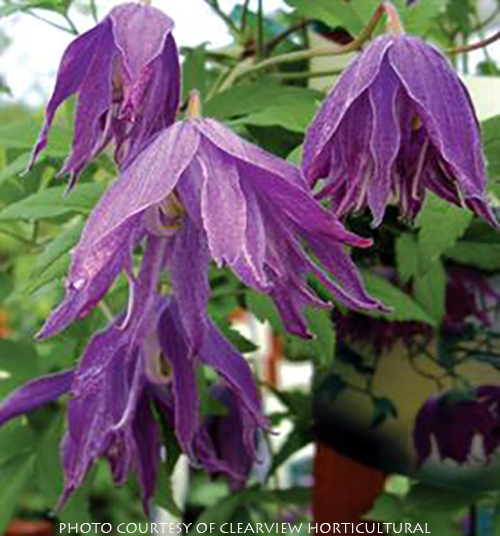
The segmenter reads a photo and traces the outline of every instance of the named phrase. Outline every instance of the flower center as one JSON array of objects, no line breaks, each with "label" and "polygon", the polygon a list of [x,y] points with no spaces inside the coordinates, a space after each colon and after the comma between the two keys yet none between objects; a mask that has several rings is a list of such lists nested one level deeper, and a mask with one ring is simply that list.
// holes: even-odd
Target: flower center
[{"label": "flower center", "polygon": [[186,215],[186,211],[177,194],[174,191],[156,206],[149,209],[146,213],[146,224],[148,231],[157,236],[162,237],[173,237],[182,226],[183,221]]}]

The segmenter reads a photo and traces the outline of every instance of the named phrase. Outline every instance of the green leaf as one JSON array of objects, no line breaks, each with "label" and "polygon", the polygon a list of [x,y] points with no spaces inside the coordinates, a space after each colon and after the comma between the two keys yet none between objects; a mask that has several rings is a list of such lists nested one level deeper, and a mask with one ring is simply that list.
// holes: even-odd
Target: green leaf
[{"label": "green leaf", "polygon": [[275,332],[280,333],[284,333],[285,331],[281,318],[272,300],[269,296],[260,294],[252,290],[246,293],[247,303],[250,310],[259,320],[263,322],[267,320]]},{"label": "green leaf", "polygon": [[30,294],[39,288],[55,279],[60,277],[61,273],[64,274],[70,262],[70,252],[79,240],[84,223],[80,221],[61,232],[44,250],[37,258],[36,263],[30,275],[30,281],[26,291]]},{"label": "green leaf", "polygon": [[12,458],[22,455],[26,456],[34,452],[36,444],[35,435],[29,426],[17,420],[0,427],[0,466]]},{"label": "green leaf", "polygon": [[[38,137],[41,126],[40,122],[32,117],[28,117],[20,121],[7,123],[0,126],[0,146],[13,149],[22,149],[31,152]],[[70,131],[62,127],[57,122],[52,125],[48,144],[44,151],[44,155],[60,158],[64,157],[69,153],[72,136]]]},{"label": "green leaf", "polygon": [[469,226],[473,218],[472,213],[455,206],[441,199],[434,195],[430,195],[427,199],[425,204],[418,218],[416,223],[419,228],[418,242],[419,250],[419,273],[425,273],[440,258],[445,251],[455,245],[460,237],[462,237]]},{"label": "green leaf", "polygon": [[399,522],[404,516],[404,506],[402,500],[398,497],[392,494],[384,493],[376,499],[369,513],[364,516],[365,519],[373,521],[377,521],[383,523],[385,522],[390,523]]},{"label": "green leaf", "polygon": [[390,399],[382,397],[372,397],[373,410],[372,423],[372,427],[377,427],[383,424],[389,417],[397,418],[398,414],[398,410],[394,403]]},{"label": "green leaf", "polygon": [[335,353],[335,330],[330,315],[330,311],[322,310],[308,310],[304,313],[308,321],[308,327],[315,337],[310,343],[314,351],[313,357],[315,363],[321,370],[328,370],[331,366],[333,362]]},{"label": "green leaf", "polygon": [[6,529],[10,522],[17,506],[20,496],[31,477],[33,469],[34,457],[32,456],[19,455],[0,465],[0,480],[3,484],[0,488],[0,503],[2,506],[0,510],[0,534],[5,534]]},{"label": "green leaf", "polygon": [[5,396],[21,384],[37,375],[39,371],[39,362],[37,353],[32,345],[25,343],[2,339],[0,339],[0,374],[0,398]]},{"label": "green leaf", "polygon": [[487,165],[487,174],[492,191],[498,196],[500,196],[500,116],[495,116],[481,123],[483,145],[483,149],[485,153]]},{"label": "green leaf", "polygon": [[[282,490],[271,490],[255,487],[232,493],[210,508],[206,509],[202,515],[197,519],[197,524],[204,523],[209,524],[214,522],[216,527],[220,527],[224,523],[229,521],[236,513],[240,505],[258,504],[262,503],[266,505],[273,504],[279,504],[287,506],[291,504],[305,505],[309,505],[312,499],[312,487],[302,487],[298,486]],[[196,526],[191,529],[197,532]]]},{"label": "green leaf", "polygon": [[42,439],[38,444],[35,468],[40,493],[42,494],[48,507],[55,505],[63,488],[63,476],[59,456],[59,447],[62,435],[63,427],[63,418],[57,418],[50,428],[46,431]]},{"label": "green leaf", "polygon": [[496,244],[464,241],[460,241],[451,249],[445,252],[445,256],[459,263],[474,266],[480,269],[495,271],[500,269],[500,243]]},{"label": "green leaf", "polygon": [[418,247],[417,242],[413,236],[409,233],[405,233],[396,239],[396,255],[398,272],[402,283],[405,284],[409,282],[411,278],[418,273],[419,263]]},{"label": "green leaf", "polygon": [[293,132],[304,133],[314,117],[317,109],[317,101],[311,100],[298,103],[294,96],[289,97],[284,96],[280,101],[269,105],[263,110],[251,113],[240,119],[230,122],[235,125],[244,124],[265,127],[274,127],[279,126]]},{"label": "green leaf", "polygon": [[29,285],[21,291],[29,295],[33,294],[38,290],[48,284],[55,282],[62,284],[69,270],[71,261],[69,253],[68,255],[63,255],[53,262],[37,279],[30,281]]},{"label": "green leaf", "polygon": [[204,100],[206,89],[206,69],[205,65],[206,59],[206,43],[193,48],[187,49],[182,67],[183,81],[183,87],[182,94],[184,98],[188,98],[189,94],[192,89],[197,89],[199,92],[202,100]]},{"label": "green leaf", "polygon": [[204,114],[223,120],[231,120],[234,125],[243,124],[258,126],[267,126],[280,127],[295,132],[303,133],[313,117],[322,98],[322,94],[316,91],[304,88],[268,84],[248,85],[242,84],[231,88],[215,96],[204,105]]},{"label": "green leaf", "polygon": [[472,24],[473,18],[476,12],[476,0],[449,0],[446,12],[446,18],[456,25],[459,31],[466,36],[472,32]]},{"label": "green leaf", "polygon": [[368,293],[382,301],[386,305],[392,308],[393,312],[387,314],[370,312],[368,315],[392,321],[420,321],[435,326],[436,322],[434,317],[411,297],[389,282],[364,270],[363,276]]},{"label": "green leaf", "polygon": [[38,192],[8,206],[0,212],[0,221],[5,221],[22,219],[27,220],[36,220],[60,216],[65,214],[78,213],[88,214],[92,209],[104,191],[106,186],[105,184],[97,183],[88,183],[75,186],[71,192],[66,195],[66,187],[52,187]]},{"label": "green leaf", "polygon": [[19,6],[14,4],[9,4],[1,6],[0,7],[0,18],[6,17],[11,15],[19,11]]},{"label": "green leaf", "polygon": [[407,6],[407,0],[395,0],[394,3],[402,20],[405,31],[410,34],[425,36],[432,27],[435,19],[440,13],[444,12],[448,0],[428,0],[416,2],[410,6]]},{"label": "green leaf", "polygon": [[435,262],[432,266],[425,274],[421,275],[415,279],[414,286],[415,297],[417,301],[423,308],[434,320],[435,324],[439,324],[445,313],[446,274],[441,262]]},{"label": "green leaf", "polygon": [[215,317],[214,320],[218,327],[222,332],[227,340],[241,353],[250,353],[256,351],[259,347],[243,336],[235,329],[230,324],[226,317]]},{"label": "green leaf", "polygon": [[467,491],[466,489],[461,490],[448,488],[444,494],[443,489],[419,483],[413,486],[406,497],[405,501],[408,508],[415,512],[444,513],[456,512],[465,509],[478,500],[481,495],[477,493]]},{"label": "green leaf", "polygon": [[77,524],[90,523],[93,521],[90,509],[89,487],[87,484],[79,488],[72,494],[69,500],[65,505],[62,510],[58,512],[58,520],[67,524]]},{"label": "green leaf", "polygon": [[326,0],[315,0],[314,2],[310,0],[285,0],[287,4],[296,9],[297,13],[305,17],[319,20],[333,28],[341,26],[350,32],[355,35],[361,31],[368,20],[364,21],[359,15],[355,7],[345,2]]},{"label": "green leaf", "polygon": [[37,0],[33,1],[10,3],[0,7],[0,18],[5,17],[20,12],[28,12],[33,9],[41,9],[59,12],[59,13],[67,11],[69,4],[69,2],[65,0]]},{"label": "green leaf", "polygon": [[474,266],[481,269],[490,270],[495,270],[500,269],[500,233],[492,228],[485,222],[476,220],[463,237],[456,245],[445,252],[445,256],[462,264]]},{"label": "green leaf", "polygon": [[286,160],[290,163],[295,164],[293,165],[299,166],[301,162],[302,158],[303,150],[303,146],[302,144],[298,146],[297,146],[293,151],[289,153]]},{"label": "green leaf", "polygon": [[10,163],[4,168],[0,172],[0,183],[9,178],[20,174],[24,172],[27,168],[31,157],[30,153],[24,153]]}]

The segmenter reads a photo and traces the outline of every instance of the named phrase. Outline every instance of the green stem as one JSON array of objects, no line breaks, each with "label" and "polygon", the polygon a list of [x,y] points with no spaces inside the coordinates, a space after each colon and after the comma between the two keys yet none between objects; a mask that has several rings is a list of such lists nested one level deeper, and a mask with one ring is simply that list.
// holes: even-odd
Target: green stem
[{"label": "green stem", "polygon": [[26,11],[26,13],[34,18],[47,24],[59,30],[60,30],[64,31],[73,35],[75,35],[73,29],[70,27],[63,26],[59,24],[49,20],[36,13],[32,11]]},{"label": "green stem", "polygon": [[298,31],[304,30],[308,26],[314,23],[314,19],[303,19],[303,20],[291,26],[268,42],[266,46],[266,54],[268,54],[278,45],[285,40],[292,34]]},{"label": "green stem", "polygon": [[500,31],[496,31],[492,36],[488,38],[469,45],[464,46],[455,48],[447,51],[447,55],[454,55],[463,53],[467,53],[472,51],[487,47],[500,39]]},{"label": "green stem", "polygon": [[248,15],[249,7],[250,0],[245,0],[244,4],[243,5],[240,23],[240,30],[242,33],[245,32],[247,24]]},{"label": "green stem", "polygon": [[0,229],[0,234],[3,234],[12,238],[30,247],[35,247],[38,245],[37,244],[33,242],[33,241],[7,229]]},{"label": "green stem", "polygon": [[263,0],[258,0],[258,39],[257,54],[259,59],[263,58],[265,53],[264,38],[264,21],[263,4]]},{"label": "green stem", "polygon": [[98,306],[108,322],[114,322],[114,316],[111,310],[107,304],[104,300],[104,299],[99,302]]},{"label": "green stem", "polygon": [[373,32],[383,16],[386,12],[386,4],[380,4],[376,9],[369,23],[356,39],[344,46],[330,45],[275,56],[256,63],[254,58],[248,58],[239,64],[230,74],[220,89],[225,89],[236,82],[237,79],[283,63],[296,62],[317,57],[343,55],[360,49],[365,42],[370,38]]},{"label": "green stem", "polygon": [[230,17],[221,9],[219,5],[218,0],[204,0],[206,4],[208,4],[212,9],[223,21],[228,27],[230,31],[236,34],[240,32]]},{"label": "green stem", "polygon": [[228,69],[223,69],[219,74],[216,79],[214,83],[208,92],[205,100],[208,101],[215,96],[228,73]]},{"label": "green stem", "polygon": [[73,35],[79,35],[79,32],[69,15],[65,13],[63,16],[65,20],[68,24],[71,32]]},{"label": "green stem", "polygon": [[99,21],[98,13],[97,9],[96,0],[90,0],[90,8],[91,14],[95,23],[98,23]]},{"label": "green stem", "polygon": [[329,69],[331,70],[315,71],[301,71],[285,73],[285,72],[274,73],[270,75],[274,78],[278,78],[281,80],[290,80],[307,79],[323,77],[332,76],[337,76],[342,73],[342,69]]}]

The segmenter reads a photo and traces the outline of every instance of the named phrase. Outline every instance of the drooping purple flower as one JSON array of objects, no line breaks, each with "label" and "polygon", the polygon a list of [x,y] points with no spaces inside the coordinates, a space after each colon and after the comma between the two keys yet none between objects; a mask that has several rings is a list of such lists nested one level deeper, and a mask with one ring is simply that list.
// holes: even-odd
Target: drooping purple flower
[{"label": "drooping purple flower", "polygon": [[[68,404],[67,430],[61,444],[61,459],[66,483],[59,504],[64,503],[77,487],[83,484],[87,472],[100,457],[108,459],[116,486],[125,483],[130,472],[135,471],[142,489],[145,510],[155,490],[162,446],[161,436],[153,411],[154,405],[175,432],[181,448],[195,464],[214,474],[225,474],[232,484],[243,484],[248,475],[249,465],[256,460],[257,431],[268,424],[262,415],[258,392],[249,366],[244,359],[224,338],[210,321],[198,354],[192,354],[188,333],[183,328],[178,307],[174,300],[158,299],[156,303],[136,310],[140,315],[123,330],[123,317],[118,318],[103,331],[95,335],[87,347],[76,369],[31,381],[14,392],[0,407],[0,425],[19,415],[37,408],[65,394],[72,394]],[[200,402],[195,379],[201,365],[210,366],[220,377],[214,396],[226,409],[229,426],[224,428],[226,446],[221,445],[221,436],[213,431],[213,420],[200,419]],[[238,454],[228,447],[238,445]]]},{"label": "drooping purple flower", "polygon": [[145,236],[152,238],[164,249],[164,257],[157,270],[169,268],[172,290],[182,312],[182,322],[195,347],[199,347],[206,325],[205,310],[209,296],[207,269],[211,258],[219,265],[227,265],[243,283],[271,296],[290,331],[301,336],[309,336],[301,310],[307,306],[326,306],[308,287],[307,276],[314,274],[339,301],[351,308],[360,309],[382,308],[380,304],[366,293],[357,269],[344,249],[344,245],[367,246],[371,242],[345,230],[339,221],[313,199],[296,168],[239,138],[217,122],[207,119],[189,119],[161,132],[111,186],[91,214],[73,255],[65,299],[45,325],[39,336],[47,338],[90,311],[106,292],[122,269],[127,272],[131,285],[131,304],[137,299],[130,257],[133,250]]},{"label": "drooping purple flower", "polygon": [[66,50],[60,64],[55,88],[46,110],[46,119],[33,153],[32,164],[47,144],[50,129],[56,112],[60,105],[74,94],[78,95],[75,119],[73,146],[61,172],[71,174],[71,186],[90,160],[94,157],[113,139],[115,146],[115,159],[120,168],[125,167],[138,153],[154,134],[174,122],[180,98],[180,69],[177,49],[172,33],[173,23],[169,17],[156,8],[138,3],[125,3],[114,8],[103,21],[74,40]]},{"label": "drooping purple flower", "polygon": [[472,453],[473,441],[476,436],[480,439],[485,460],[489,459],[497,450],[500,446],[500,388],[495,386],[480,386],[471,392],[469,396],[459,396],[455,393],[449,392],[429,398],[420,410],[416,418],[413,434],[418,464],[422,464],[431,456],[433,443],[437,446],[438,456],[442,459],[451,459],[461,464],[467,463]]},{"label": "drooping purple flower", "polygon": [[372,214],[374,227],[382,222],[386,206],[396,202],[404,218],[413,219],[423,203],[427,189],[453,204],[466,206],[493,225],[498,225],[486,199],[486,178],[479,126],[468,92],[446,59],[437,49],[414,37],[404,36],[384,36],[376,39],[345,71],[323,104],[307,134],[304,147],[303,170],[311,187],[321,178],[325,184],[318,196],[331,199],[331,208],[339,217],[368,207]]},{"label": "drooping purple flower", "polygon": [[[212,458],[224,460],[227,466],[226,471],[230,488],[237,489],[243,486],[247,480],[255,460],[253,453],[247,446],[245,442],[246,433],[245,431],[251,422],[251,416],[241,411],[238,399],[233,391],[222,384],[214,386],[211,392],[211,397],[226,409],[226,413],[221,415],[209,415],[204,424],[206,432],[215,450],[215,455],[211,454]],[[215,469],[212,473],[218,473]]]}]

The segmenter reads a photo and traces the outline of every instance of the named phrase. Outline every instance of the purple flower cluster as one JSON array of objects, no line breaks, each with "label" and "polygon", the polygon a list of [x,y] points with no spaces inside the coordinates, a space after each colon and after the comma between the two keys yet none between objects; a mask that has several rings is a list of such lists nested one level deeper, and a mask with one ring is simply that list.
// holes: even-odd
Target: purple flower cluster
[{"label": "purple flower cluster", "polygon": [[[46,120],[33,154],[33,163],[45,146],[57,108],[72,95],[77,95],[73,146],[61,172],[71,174],[70,187],[89,162],[113,141],[119,175],[95,207],[73,252],[64,299],[44,325],[38,338],[51,337],[93,310],[123,272],[129,281],[129,307],[92,338],[74,369],[34,380],[17,390],[0,406],[0,424],[69,393],[67,428],[60,450],[66,480],[61,503],[84,481],[85,475],[98,458],[107,458],[117,485],[135,471],[142,487],[145,508],[154,492],[163,447],[156,418],[159,414],[175,431],[178,442],[191,461],[213,474],[224,473],[232,486],[243,485],[255,460],[259,431],[267,427],[252,374],[247,362],[224,338],[206,313],[211,291],[207,272],[211,262],[228,267],[243,284],[271,297],[290,333],[310,338],[303,312],[306,307],[331,307],[313,292],[307,280],[314,275],[338,302],[353,310],[386,310],[382,304],[368,295],[346,247],[367,247],[372,243],[345,230],[338,217],[369,205],[377,225],[381,222],[386,204],[395,196],[405,215],[414,217],[428,188],[451,202],[464,204],[493,221],[485,199],[484,165],[476,119],[464,88],[438,52],[414,38],[379,38],[348,68],[319,113],[308,134],[305,146],[303,171],[245,141],[216,121],[199,117],[197,95],[191,96],[188,118],[176,121],[180,96],[180,67],[170,19],[154,7],[126,3],[113,9],[102,22],[69,45],[60,64],[55,90],[47,107]],[[209,394],[225,411],[203,418],[196,376],[205,365],[218,374]],[[320,197],[331,198],[333,211],[324,210],[310,189],[319,178],[327,180]],[[135,269],[134,256],[143,253],[139,271]],[[446,91],[435,91],[436,79]]]}]

